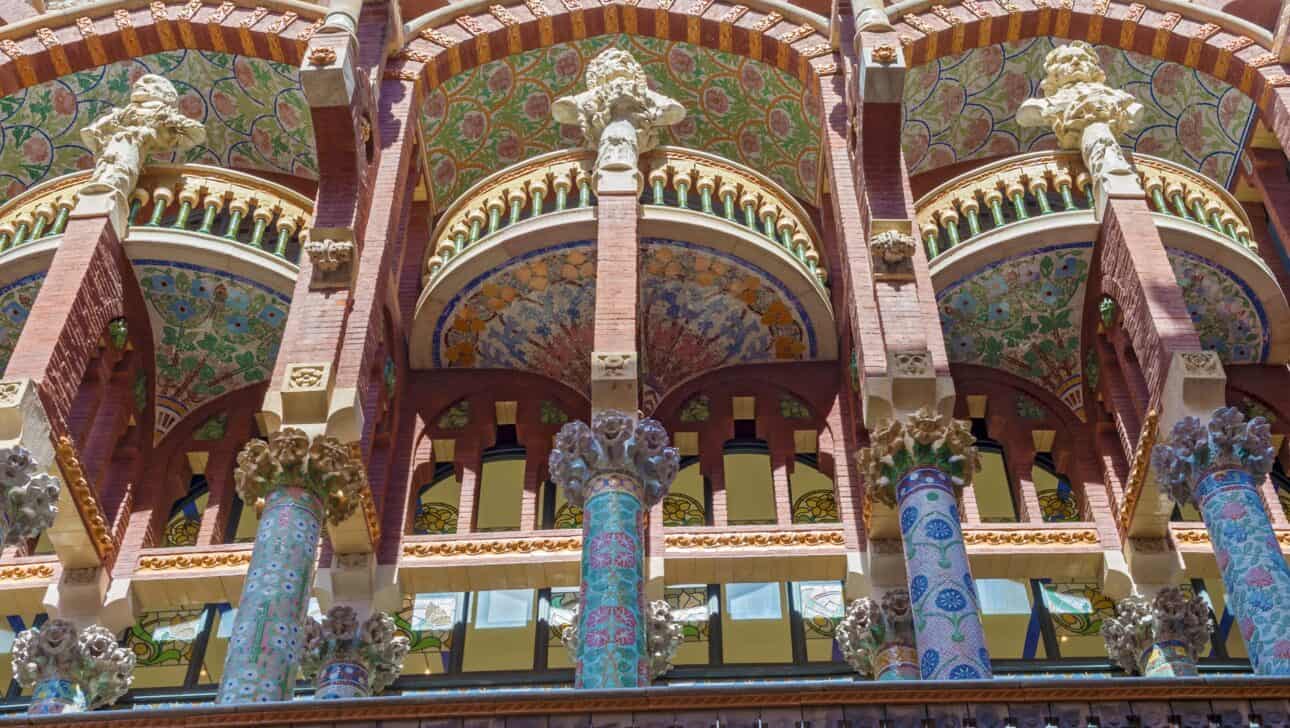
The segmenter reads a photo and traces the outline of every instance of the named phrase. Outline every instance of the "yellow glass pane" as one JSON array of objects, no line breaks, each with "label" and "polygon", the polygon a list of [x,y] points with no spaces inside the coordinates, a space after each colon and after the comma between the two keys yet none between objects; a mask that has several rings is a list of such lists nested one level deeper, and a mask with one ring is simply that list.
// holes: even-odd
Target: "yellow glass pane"
[{"label": "yellow glass pane", "polygon": [[494,590],[474,593],[472,601],[472,618],[468,624],[463,659],[463,672],[533,669],[536,617],[536,600],[534,590]]},{"label": "yellow glass pane", "polygon": [[[1207,599],[1210,603],[1214,618],[1215,634],[1222,619],[1226,605],[1225,598],[1225,588],[1221,578],[1204,578],[1204,585]],[[1238,659],[1248,659],[1248,651],[1234,619],[1225,644],[1228,657]],[[1207,656],[1213,656],[1213,644],[1211,644],[1210,650]]]},{"label": "yellow glass pane", "polygon": [[723,584],[722,634],[723,658],[726,663],[792,663],[792,648],[789,618],[783,583],[759,583],[755,584]]},{"label": "yellow glass pane", "polygon": [[1080,517],[1079,503],[1072,486],[1045,468],[1037,465],[1031,468],[1031,477],[1040,506],[1043,520],[1050,522],[1061,522],[1078,521]]},{"label": "yellow glass pane", "polygon": [[521,459],[507,459],[484,463],[481,474],[479,497],[476,507],[476,529],[481,532],[506,531],[519,530],[520,518],[523,501],[523,489],[525,469],[525,461]]},{"label": "yellow glass pane", "polygon": [[1114,616],[1114,602],[1104,595],[1096,583],[1084,582],[1043,583],[1043,595],[1056,636],[1061,657],[1104,657],[1106,653],[1105,643],[1101,635],[1103,619]]},{"label": "yellow glass pane", "polygon": [[794,469],[790,476],[790,489],[793,523],[837,523],[839,519],[833,480],[812,466],[799,461],[794,464]]},{"label": "yellow glass pane", "polygon": [[449,669],[453,643],[454,627],[459,615],[462,594],[451,593],[423,593],[412,595],[405,595],[402,609],[393,615],[398,633],[408,638],[410,649],[404,663],[402,675],[428,675],[445,673]]},{"label": "yellow glass pane", "polygon": [[548,648],[547,663],[549,669],[573,668],[575,664],[574,657],[564,645],[561,635],[565,627],[572,622],[577,603],[578,589],[572,588],[551,589],[547,620],[548,628]]},{"label": "yellow glass pane", "polygon": [[674,665],[701,665],[709,663],[710,631],[707,585],[680,585],[666,588],[665,597],[671,608],[674,619],[682,625],[684,639],[673,659]]},{"label": "yellow glass pane", "polygon": [[203,607],[194,609],[145,613],[125,633],[124,646],[134,654],[136,661],[133,685],[134,689],[145,688],[181,687],[185,682],[192,656],[193,644],[207,627],[207,612]]},{"label": "yellow glass pane", "polygon": [[730,525],[753,524],[773,524],[776,520],[776,512],[770,455],[757,453],[735,453],[723,455],[725,489],[727,493],[727,505],[728,517]]},{"label": "yellow glass pane", "polygon": [[460,491],[460,482],[454,474],[436,481],[419,494],[413,519],[412,530],[413,534],[452,534],[457,532]]},{"label": "yellow glass pane", "polygon": [[983,522],[1016,522],[1018,519],[1014,504],[1002,453],[982,449],[979,453],[981,468],[973,477],[972,485],[976,498],[980,515]]},{"label": "yellow glass pane", "polygon": [[805,642],[807,660],[811,662],[831,662],[834,658],[834,637],[835,631],[845,612],[845,607],[841,581],[823,581],[821,582],[802,582],[795,584],[798,591],[801,617]]},{"label": "yellow glass pane", "polygon": [[[1033,605],[1029,582],[1025,580],[1001,579],[976,579],[976,584],[982,611],[982,622],[988,648],[993,659],[1020,659],[1024,657],[1025,646]],[[1042,640],[1038,640],[1035,658],[1044,658],[1044,651]]]},{"label": "yellow glass pane", "polygon": [[696,462],[681,470],[664,500],[664,525],[669,527],[680,526],[701,526],[705,524],[705,503],[704,482],[699,463]]}]

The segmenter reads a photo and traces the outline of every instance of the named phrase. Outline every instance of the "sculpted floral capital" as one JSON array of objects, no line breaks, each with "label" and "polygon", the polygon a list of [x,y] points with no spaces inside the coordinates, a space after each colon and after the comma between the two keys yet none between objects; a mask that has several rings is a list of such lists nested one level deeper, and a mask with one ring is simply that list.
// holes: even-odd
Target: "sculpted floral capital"
[{"label": "sculpted floral capital", "polygon": [[1176,502],[1183,504],[1194,502],[1196,486],[1206,474],[1218,470],[1229,469],[1246,471],[1258,481],[1272,469],[1275,456],[1271,441],[1270,424],[1260,416],[1247,421],[1238,408],[1226,407],[1215,410],[1207,426],[1195,417],[1185,417],[1175,424],[1167,441],[1154,447],[1151,461],[1159,482]]},{"label": "sculpted floral capital", "polygon": [[857,457],[860,468],[865,476],[870,497],[894,506],[896,487],[906,474],[919,467],[934,467],[945,473],[957,488],[969,486],[979,464],[974,437],[967,422],[941,416],[928,408],[924,408],[903,420],[886,421],[870,433],[870,447],[861,450]]},{"label": "sculpted floral capital", "polygon": [[637,419],[635,415],[615,410],[604,410],[594,413],[590,426],[580,421],[566,423],[557,435],[555,445],[549,456],[549,468],[552,480],[563,488],[567,499],[575,505],[583,505],[590,480],[599,474],[622,473],[639,479],[646,503],[651,506],[663,498],[677,475],[680,457],[676,448],[668,446],[668,435],[661,423],[653,419]]},{"label": "sculpted floral capital", "polygon": [[39,683],[51,680],[66,680],[80,687],[89,710],[112,704],[128,691],[133,679],[135,655],[120,645],[110,630],[100,625],[92,625],[79,630],[70,622],[56,618],[37,628],[20,633],[13,644],[12,659],[14,676],[23,687],[30,689]]},{"label": "sculpted floral capital", "polygon": [[1199,657],[1210,638],[1211,628],[1209,607],[1203,599],[1188,594],[1178,587],[1166,587],[1150,599],[1134,595],[1116,602],[1116,616],[1103,619],[1102,632],[1109,657],[1129,673],[1142,672],[1144,655],[1153,644],[1174,641],[1184,645],[1193,661]]},{"label": "sculpted floral capital", "polygon": [[268,441],[254,440],[247,443],[239,454],[234,475],[237,492],[245,503],[254,503],[278,488],[298,487],[312,492],[322,501],[329,519],[337,525],[350,516],[358,506],[368,486],[364,464],[355,449],[330,436],[316,436],[311,440],[301,429],[285,428],[270,435]]},{"label": "sculpted floral capital", "polygon": [[52,526],[57,514],[57,504],[61,483],[57,478],[43,472],[28,450],[18,445],[0,449],[0,544],[16,544],[39,536],[43,531]]},{"label": "sculpted floral capital", "polygon": [[908,591],[903,588],[886,592],[880,602],[868,597],[859,598],[851,602],[835,633],[839,648],[846,662],[861,675],[872,677],[876,676],[879,653],[885,648],[894,644],[914,645],[913,615]]},{"label": "sculpted floral capital", "polygon": [[354,608],[337,604],[328,611],[321,622],[307,616],[304,625],[304,644],[300,664],[305,678],[314,679],[328,663],[342,661],[362,664],[368,671],[369,691],[372,695],[381,692],[401,674],[404,660],[410,649],[408,638],[397,634],[393,618],[382,612],[375,612],[360,624]]}]

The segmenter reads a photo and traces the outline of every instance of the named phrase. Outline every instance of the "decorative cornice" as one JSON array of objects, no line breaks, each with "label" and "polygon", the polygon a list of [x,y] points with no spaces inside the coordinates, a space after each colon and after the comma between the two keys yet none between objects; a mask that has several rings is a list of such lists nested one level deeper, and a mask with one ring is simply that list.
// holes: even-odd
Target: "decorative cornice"
[{"label": "decorative cornice", "polygon": [[173,555],[167,556],[143,556],[138,560],[137,571],[174,571],[205,570],[248,567],[251,560],[250,550],[233,552]]},{"label": "decorative cornice", "polygon": [[1119,525],[1122,532],[1127,532],[1137,503],[1141,496],[1150,467],[1150,458],[1158,436],[1158,411],[1153,409],[1148,412],[1139,436],[1124,493],[1124,497],[1119,512]]},{"label": "decorative cornice", "polygon": [[86,477],[75,448],[70,438],[64,435],[60,437],[56,447],[56,460],[72,498],[83,521],[99,559],[105,563],[109,562],[116,553],[117,546],[102,508]]},{"label": "decorative cornice", "polygon": [[403,558],[451,557],[462,556],[526,554],[538,552],[556,553],[581,551],[582,541],[580,535],[562,538],[545,538],[535,539],[527,538],[463,541],[452,541],[413,543],[404,543],[402,549]]},{"label": "decorative cornice", "polygon": [[827,530],[829,531],[743,532],[712,534],[669,534],[664,537],[666,549],[744,548],[751,547],[816,547],[845,546],[845,539],[841,530]]},{"label": "decorative cornice", "polygon": [[963,531],[964,541],[967,546],[1055,546],[1078,545],[1100,545],[1100,538],[1095,528],[1079,529],[990,530],[968,529]]},{"label": "decorative cornice", "polygon": [[0,568],[0,582],[48,579],[53,577],[55,570],[51,564],[27,564]]}]

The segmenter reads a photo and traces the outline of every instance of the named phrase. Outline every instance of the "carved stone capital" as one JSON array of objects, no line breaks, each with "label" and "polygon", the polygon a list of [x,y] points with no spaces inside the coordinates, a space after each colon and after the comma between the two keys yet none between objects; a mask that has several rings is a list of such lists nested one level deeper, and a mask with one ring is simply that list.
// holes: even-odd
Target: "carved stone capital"
[{"label": "carved stone capital", "polygon": [[916,242],[910,233],[899,230],[886,230],[872,236],[869,241],[869,248],[875,269],[875,275],[881,280],[913,280],[912,259],[916,250]]},{"label": "carved stone capital", "polygon": [[1180,588],[1171,586],[1163,589],[1150,599],[1140,596],[1130,596],[1120,600],[1116,606],[1116,616],[1103,619],[1102,632],[1109,657],[1130,673],[1143,672],[1143,657],[1153,645],[1165,642],[1177,642],[1184,646],[1193,662],[1197,659],[1210,639],[1211,628],[1208,605],[1201,598],[1189,595]]},{"label": "carved stone capital", "polygon": [[133,652],[119,646],[113,632],[100,625],[92,625],[79,630],[70,621],[55,619],[38,628],[34,628],[21,633],[14,642],[12,656],[14,676],[24,688],[32,688],[38,683],[50,680],[67,680],[78,686],[84,695],[89,709],[112,704],[128,690],[132,681],[135,658]]},{"label": "carved stone capital", "polygon": [[365,469],[356,447],[345,444],[330,436],[316,436],[311,440],[301,429],[285,428],[270,435],[268,441],[252,440],[239,453],[234,477],[237,491],[245,503],[252,504],[278,488],[299,487],[314,493],[322,502],[330,521],[337,525],[350,516],[359,505],[368,486]]},{"label": "carved stone capital", "polygon": [[[654,600],[646,603],[646,645],[649,656],[648,679],[652,681],[662,676],[673,668],[672,660],[684,639],[683,626],[675,619],[667,602],[662,600]],[[579,644],[578,626],[580,614],[580,605],[575,605],[569,623],[562,628],[559,637],[573,659],[577,656]]]},{"label": "carved stone capital", "polygon": [[315,236],[313,232],[307,230],[302,236],[302,246],[311,263],[313,270],[312,285],[317,288],[331,288],[348,286],[352,280],[353,264],[356,253],[356,245],[352,240],[340,239],[319,235]]},{"label": "carved stone capital", "polygon": [[896,486],[907,473],[918,467],[934,467],[947,474],[957,488],[969,486],[979,465],[974,437],[967,422],[942,416],[925,407],[904,420],[888,421],[871,431],[870,446],[858,452],[858,463],[866,478],[870,497],[894,507]]},{"label": "carved stone capital", "polygon": [[665,496],[679,470],[679,454],[676,448],[668,446],[668,436],[661,423],[653,419],[639,419],[634,415],[615,410],[602,410],[593,414],[591,425],[578,421],[566,423],[557,435],[555,445],[549,456],[549,468],[552,479],[563,488],[567,499],[576,505],[583,505],[589,481],[598,474],[623,473],[639,479],[646,504],[651,506]]},{"label": "carved stone capital", "polygon": [[14,544],[39,536],[41,532],[53,525],[57,512],[57,505],[61,484],[58,479],[43,472],[26,448],[18,445],[0,449],[0,544]]},{"label": "carved stone capital", "polygon": [[1259,416],[1247,421],[1237,408],[1226,407],[1215,410],[1207,426],[1198,418],[1188,416],[1176,422],[1167,441],[1156,446],[1152,454],[1152,464],[1159,482],[1176,502],[1183,504],[1194,502],[1196,486],[1207,473],[1225,469],[1244,470],[1258,481],[1271,470],[1275,456],[1268,421]]},{"label": "carved stone capital", "polygon": [[885,592],[880,602],[868,597],[860,598],[851,602],[835,633],[839,648],[846,662],[861,675],[875,677],[879,671],[877,662],[882,651],[893,644],[914,645],[913,618],[909,594],[905,588]]},{"label": "carved stone capital", "polygon": [[370,694],[380,693],[399,676],[410,647],[407,637],[396,634],[395,622],[387,613],[376,611],[360,624],[354,608],[338,604],[328,611],[321,622],[307,616],[304,625],[304,642],[300,665],[302,673],[309,679],[315,678],[324,666],[332,662],[342,661],[360,663],[367,669]]}]

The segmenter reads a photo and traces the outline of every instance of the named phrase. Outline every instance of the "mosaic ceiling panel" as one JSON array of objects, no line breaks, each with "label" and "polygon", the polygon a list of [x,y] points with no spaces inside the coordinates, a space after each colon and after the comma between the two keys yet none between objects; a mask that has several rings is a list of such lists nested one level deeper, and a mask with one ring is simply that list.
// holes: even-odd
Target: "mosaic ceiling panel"
[{"label": "mosaic ceiling panel", "polygon": [[0,288],[0,373],[3,373],[12,354],[43,281],[46,273],[40,272],[23,277]]},{"label": "mosaic ceiling panel", "polygon": [[[1025,99],[1040,95],[1044,56],[1055,46],[1054,38],[1042,38],[984,47],[909,70],[905,85],[903,147],[911,172],[916,174],[967,160],[1053,148],[1056,142],[1051,131],[1019,127],[1014,114]],[[1111,85],[1134,94],[1145,106],[1144,124],[1137,132],[1123,137],[1124,146],[1139,152],[1159,156],[1200,171],[1227,185],[1235,171],[1235,159],[1252,125],[1255,109],[1251,100],[1231,86],[1184,66],[1105,46],[1096,46]]]},{"label": "mosaic ceiling panel", "polygon": [[1029,380],[1060,397],[1080,418],[1084,419],[1080,338],[1085,286],[1092,249],[1092,243],[1076,243],[1036,249],[992,264],[939,290],[936,296],[950,361],[995,367]]},{"label": "mosaic ceiling panel", "polygon": [[581,135],[576,127],[559,125],[549,115],[553,100],[582,90],[585,63],[611,44],[631,52],[646,70],[657,90],[678,100],[687,110],[687,119],[662,133],[662,142],[705,150],[743,163],[766,174],[797,196],[814,201],[819,155],[819,103],[797,79],[773,67],[735,55],[691,45],[647,37],[614,35],[552,46],[499,59],[451,78],[426,98],[422,118],[435,206],[445,206],[481,177],[535,154],[580,145]]},{"label": "mosaic ceiling panel", "polygon": [[1262,362],[1267,356],[1271,344],[1266,314],[1261,304],[1251,290],[1228,269],[1208,259],[1172,248],[1167,254],[1203,348],[1216,351],[1225,364],[1245,364]]},{"label": "mosaic ceiling panel", "polygon": [[272,372],[291,299],[257,282],[231,273],[191,264],[154,260],[133,260],[150,313],[156,350],[156,440],[160,439],[189,412],[223,394],[267,379]]},{"label": "mosaic ceiling panel", "polygon": [[[182,50],[160,53],[64,76],[0,99],[0,203],[43,180],[90,167],[93,159],[80,138],[80,130],[106,111],[127,102],[131,83],[144,73],[156,73],[171,79],[180,95],[180,112],[206,123],[207,142],[180,155],[180,161],[285,173],[310,178],[318,176],[311,117],[294,67],[263,60],[220,53]],[[176,161],[173,154],[154,161]]]},{"label": "mosaic ceiling panel", "polygon": [[[713,249],[670,240],[644,239],[641,288],[644,349],[651,354],[642,366],[646,408],[651,409],[666,392],[687,379],[717,367],[754,362],[805,360],[817,356],[817,335],[801,304],[784,285],[757,267]],[[577,241],[528,253],[469,282],[447,306],[436,322],[433,354],[435,366],[515,369],[535,372],[564,383],[580,392],[589,393],[594,314],[595,248],[591,241]]]}]

